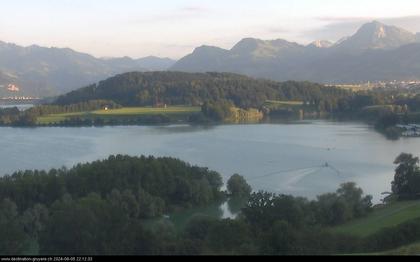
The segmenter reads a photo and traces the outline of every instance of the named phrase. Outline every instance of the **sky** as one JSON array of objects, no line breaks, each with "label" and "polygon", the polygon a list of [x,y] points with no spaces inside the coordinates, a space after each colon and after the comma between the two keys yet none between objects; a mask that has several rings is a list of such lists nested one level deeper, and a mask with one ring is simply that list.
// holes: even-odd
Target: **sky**
[{"label": "sky", "polygon": [[266,39],[284,39],[304,44],[320,39],[335,41],[352,34],[364,23],[374,20],[403,27],[414,32],[420,32],[420,0],[255,0],[41,0],[0,0],[0,40],[26,46],[34,44],[50,47],[67,47],[99,57],[115,57],[128,56],[136,58],[152,55],[177,59],[193,51],[196,46],[211,45],[229,49],[242,38],[251,37]]}]

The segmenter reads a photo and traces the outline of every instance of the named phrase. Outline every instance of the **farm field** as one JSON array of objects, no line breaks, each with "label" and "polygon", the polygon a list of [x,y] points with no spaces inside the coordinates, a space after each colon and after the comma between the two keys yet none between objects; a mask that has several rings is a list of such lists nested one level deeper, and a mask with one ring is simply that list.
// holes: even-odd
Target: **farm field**
[{"label": "farm field", "polygon": [[100,110],[85,112],[70,113],[58,114],[53,114],[45,116],[39,117],[36,122],[40,125],[45,125],[57,123],[73,117],[77,117],[85,119],[100,118],[106,119],[113,118],[117,118],[122,117],[127,118],[139,116],[167,115],[169,116],[186,115],[195,113],[200,112],[201,108],[200,107],[182,106],[173,106],[165,108],[145,107],[127,107],[118,109],[108,110]]}]

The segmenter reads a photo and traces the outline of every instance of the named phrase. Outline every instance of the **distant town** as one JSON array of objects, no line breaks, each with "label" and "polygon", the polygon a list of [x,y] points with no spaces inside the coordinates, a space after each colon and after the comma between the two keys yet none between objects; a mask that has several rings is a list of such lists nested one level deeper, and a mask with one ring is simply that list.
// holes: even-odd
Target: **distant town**
[{"label": "distant town", "polygon": [[[0,97],[0,101],[5,102],[12,102],[29,101],[38,100],[41,98],[37,97],[20,95],[12,95],[8,96]],[[0,85],[0,88],[3,88],[7,90],[8,92],[16,94],[20,92],[21,92],[21,88],[18,85],[10,83],[11,84],[4,85]]]},{"label": "distant town", "polygon": [[364,90],[369,90],[378,88],[385,89],[413,89],[420,88],[420,81],[418,80],[412,80],[400,81],[395,80],[391,81],[371,81],[360,83],[353,83],[327,84],[327,86],[334,86],[346,89],[355,90],[353,91]]},{"label": "distant town", "polygon": [[38,97],[26,96],[11,96],[7,97],[0,97],[0,100],[3,101],[24,101],[34,100],[38,100],[42,99]]}]

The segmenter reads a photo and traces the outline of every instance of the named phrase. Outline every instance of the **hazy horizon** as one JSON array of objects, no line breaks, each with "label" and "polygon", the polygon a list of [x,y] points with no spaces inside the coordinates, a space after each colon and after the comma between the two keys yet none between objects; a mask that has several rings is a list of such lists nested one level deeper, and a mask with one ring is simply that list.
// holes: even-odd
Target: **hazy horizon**
[{"label": "hazy horizon", "polygon": [[291,2],[270,0],[256,1],[246,0],[216,1],[204,0],[200,1],[184,0],[167,1],[163,7],[162,1],[102,0],[40,0],[36,1],[22,0],[2,2],[2,10],[4,15],[0,17],[0,41],[10,42],[25,46],[36,44],[41,46],[67,48],[91,54],[97,57],[118,57],[127,56],[135,58],[150,56],[168,57],[178,59],[191,52],[196,46],[211,45],[229,49],[242,38],[251,37],[266,39],[285,39],[303,44],[307,44],[315,40],[325,40],[336,41],[341,38],[352,34],[364,23],[374,20],[402,27],[413,32],[420,32],[420,2],[414,0],[388,1],[373,0],[368,2],[360,0],[352,1],[334,0],[300,0]]}]

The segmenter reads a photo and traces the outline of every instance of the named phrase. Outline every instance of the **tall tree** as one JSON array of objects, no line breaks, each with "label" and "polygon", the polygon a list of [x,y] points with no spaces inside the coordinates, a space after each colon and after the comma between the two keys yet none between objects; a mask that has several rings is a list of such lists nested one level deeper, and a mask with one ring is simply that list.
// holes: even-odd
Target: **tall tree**
[{"label": "tall tree", "polygon": [[16,204],[9,199],[5,199],[0,202],[0,255],[22,255],[26,249],[28,244],[28,237],[24,230],[23,224],[21,223]]},{"label": "tall tree", "polygon": [[231,176],[227,183],[227,188],[232,197],[236,197],[240,198],[245,197],[249,197],[252,191],[252,189],[243,176],[241,176],[238,174],[233,174],[235,175]]},{"label": "tall tree", "polygon": [[392,192],[396,195],[401,199],[411,199],[420,197],[420,177],[419,158],[412,155],[413,154],[402,153],[395,159],[394,164],[398,165],[395,171],[394,181],[392,183]]}]

